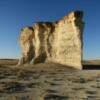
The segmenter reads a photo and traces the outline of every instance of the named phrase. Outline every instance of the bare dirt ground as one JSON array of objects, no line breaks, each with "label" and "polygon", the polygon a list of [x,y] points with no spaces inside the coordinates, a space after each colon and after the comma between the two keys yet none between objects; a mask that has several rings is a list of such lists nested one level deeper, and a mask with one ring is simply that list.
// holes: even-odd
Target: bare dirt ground
[{"label": "bare dirt ground", "polygon": [[17,64],[17,60],[12,60],[8,61],[7,59],[5,60],[0,60],[0,100],[100,100],[100,70],[78,70],[72,69],[72,68],[56,64],[46,64],[28,65],[20,66],[18,67],[14,65]]}]

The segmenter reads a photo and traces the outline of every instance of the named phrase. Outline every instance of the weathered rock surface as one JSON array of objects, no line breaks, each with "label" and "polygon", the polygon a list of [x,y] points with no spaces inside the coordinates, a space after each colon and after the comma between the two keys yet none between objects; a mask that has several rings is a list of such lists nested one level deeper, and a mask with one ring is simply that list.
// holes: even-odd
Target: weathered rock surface
[{"label": "weathered rock surface", "polygon": [[20,45],[22,50],[22,54],[20,59],[19,61],[19,65],[22,64],[30,63],[33,64],[47,62],[60,63],[58,64],[66,65],[79,69],[83,68],[82,67],[81,60],[82,62],[82,50],[83,42],[82,35],[84,26],[84,22],[82,20],[83,16],[83,12],[79,11],[74,11],[76,12],[72,12],[67,16],[66,16],[60,20],[56,22],[50,23],[52,22],[39,22],[35,23],[33,27],[26,27],[21,30],[21,33],[19,41],[20,41]]}]

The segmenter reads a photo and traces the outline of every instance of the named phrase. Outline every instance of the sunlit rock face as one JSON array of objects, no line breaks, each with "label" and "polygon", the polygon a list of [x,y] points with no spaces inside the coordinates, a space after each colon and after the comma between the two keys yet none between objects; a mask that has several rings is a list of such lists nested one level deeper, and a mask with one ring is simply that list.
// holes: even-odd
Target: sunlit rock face
[{"label": "sunlit rock face", "polygon": [[82,62],[81,64],[82,58],[82,53],[83,41],[82,36],[84,25],[83,21],[82,20],[83,16],[83,12],[79,11],[74,11],[76,12],[72,12],[67,16],[63,17],[63,18],[56,22],[38,22],[32,27],[26,27],[21,30],[21,32],[19,40],[22,52],[22,53],[21,57],[19,61],[19,65],[28,63],[32,64],[48,62],[57,63],[64,65],[69,65],[67,66],[73,67],[78,69],[82,69]]}]

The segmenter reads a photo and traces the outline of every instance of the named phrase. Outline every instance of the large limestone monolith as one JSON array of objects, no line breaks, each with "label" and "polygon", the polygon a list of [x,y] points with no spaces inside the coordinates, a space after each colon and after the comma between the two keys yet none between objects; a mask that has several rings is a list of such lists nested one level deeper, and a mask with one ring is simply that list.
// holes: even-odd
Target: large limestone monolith
[{"label": "large limestone monolith", "polygon": [[35,23],[33,27],[26,27],[21,30],[20,40],[19,38],[19,40],[22,51],[22,53],[21,57],[19,61],[19,65],[28,63],[32,64],[48,62],[57,63],[64,65],[65,65],[79,69],[82,69],[82,62],[81,64],[82,58],[82,53],[83,41],[82,37],[84,25],[84,23],[82,19],[83,17],[83,12],[79,11],[74,11],[76,12],[72,12],[67,16],[66,16],[60,20],[56,22],[50,23],[52,22],[39,22]]}]

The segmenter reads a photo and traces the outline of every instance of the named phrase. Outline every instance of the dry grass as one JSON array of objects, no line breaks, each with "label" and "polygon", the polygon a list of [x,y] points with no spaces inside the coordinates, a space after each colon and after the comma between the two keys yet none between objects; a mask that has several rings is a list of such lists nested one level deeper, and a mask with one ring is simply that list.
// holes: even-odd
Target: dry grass
[{"label": "dry grass", "polygon": [[[0,60],[0,100],[100,100],[100,70],[83,70],[81,71],[77,70],[57,64],[46,64],[28,65],[20,66],[18,67],[13,65],[16,65],[17,60]],[[12,65],[14,66],[11,66]]]}]

